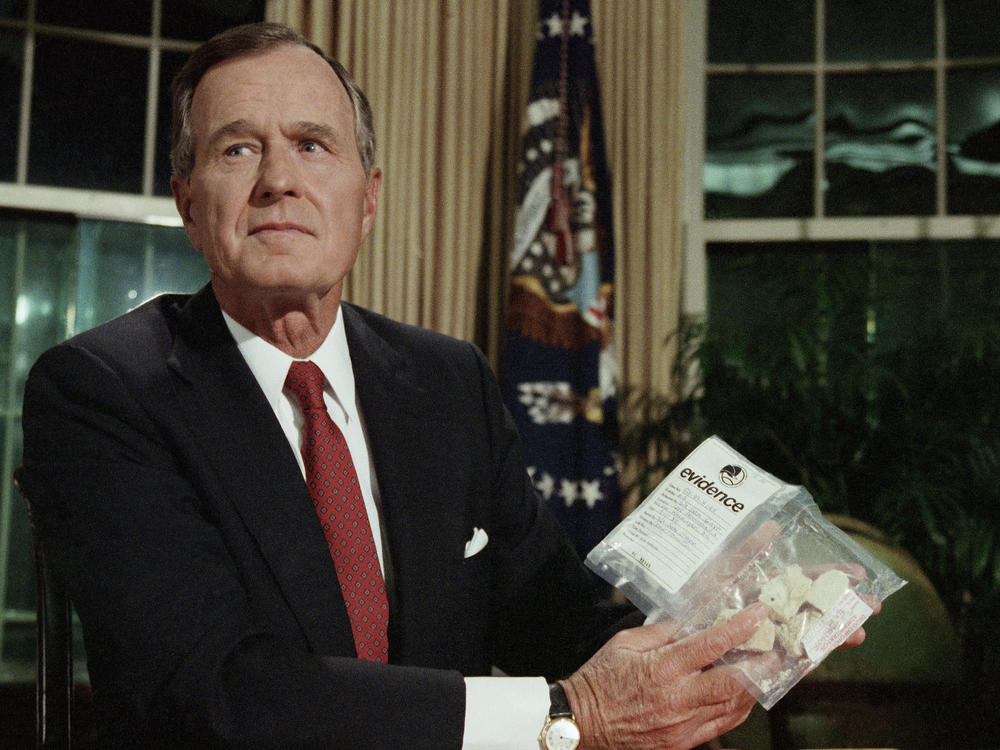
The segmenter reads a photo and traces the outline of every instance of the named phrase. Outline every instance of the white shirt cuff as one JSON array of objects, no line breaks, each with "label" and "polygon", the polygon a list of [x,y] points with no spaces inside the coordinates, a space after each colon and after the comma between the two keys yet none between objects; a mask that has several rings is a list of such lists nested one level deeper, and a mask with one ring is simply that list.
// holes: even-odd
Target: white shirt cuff
[{"label": "white shirt cuff", "polygon": [[547,718],[550,705],[548,685],[543,677],[466,677],[465,681],[466,689],[466,709],[462,750],[537,750],[539,734]]}]

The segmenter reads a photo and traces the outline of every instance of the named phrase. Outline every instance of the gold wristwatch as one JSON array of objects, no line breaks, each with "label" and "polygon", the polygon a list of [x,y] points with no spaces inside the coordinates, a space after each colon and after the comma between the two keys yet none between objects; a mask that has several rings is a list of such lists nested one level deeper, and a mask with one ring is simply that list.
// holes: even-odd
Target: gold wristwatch
[{"label": "gold wristwatch", "polygon": [[580,741],[580,732],[576,723],[564,690],[559,683],[553,683],[549,686],[550,694],[550,708],[547,721],[542,730],[539,737],[539,745],[542,750],[576,750]]}]

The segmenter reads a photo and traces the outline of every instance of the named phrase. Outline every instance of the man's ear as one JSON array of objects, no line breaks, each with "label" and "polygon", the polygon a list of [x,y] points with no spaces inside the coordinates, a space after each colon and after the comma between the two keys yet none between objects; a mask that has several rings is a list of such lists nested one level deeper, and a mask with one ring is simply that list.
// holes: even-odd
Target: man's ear
[{"label": "man's ear", "polygon": [[191,211],[191,191],[190,182],[186,179],[176,175],[171,177],[170,183],[176,208],[191,242],[200,252],[200,245],[198,239],[198,230]]},{"label": "man's ear", "polygon": [[374,223],[377,206],[377,201],[382,179],[382,173],[381,169],[377,167],[373,167],[368,177],[365,192],[365,213],[363,219],[363,239],[367,238],[370,233]]}]

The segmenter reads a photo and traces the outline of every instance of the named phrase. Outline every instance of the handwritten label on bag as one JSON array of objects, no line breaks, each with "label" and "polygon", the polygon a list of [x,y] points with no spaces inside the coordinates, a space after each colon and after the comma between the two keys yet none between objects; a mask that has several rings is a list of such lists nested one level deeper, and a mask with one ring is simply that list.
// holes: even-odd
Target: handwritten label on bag
[{"label": "handwritten label on bag", "polygon": [[666,590],[676,593],[700,566],[712,556],[729,534],[749,512],[772,496],[781,486],[774,478],[750,465],[719,439],[711,439],[704,442],[664,479],[656,489],[606,540],[635,561]]}]

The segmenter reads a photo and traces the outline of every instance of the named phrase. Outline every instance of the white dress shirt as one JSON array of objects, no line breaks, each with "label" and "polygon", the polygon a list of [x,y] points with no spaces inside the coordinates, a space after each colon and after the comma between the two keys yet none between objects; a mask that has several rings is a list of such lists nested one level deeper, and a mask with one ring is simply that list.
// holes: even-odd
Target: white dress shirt
[{"label": "white dress shirt", "polygon": [[[537,750],[539,734],[548,713],[549,701],[547,682],[542,677],[467,677],[465,726],[462,750]],[[384,570],[377,482],[373,469],[364,425],[355,389],[355,380],[342,315],[338,314],[334,327],[319,348],[308,358],[322,370],[326,380],[324,399],[331,417],[344,434],[356,469],[380,562]],[[293,358],[250,331],[223,312],[225,321],[251,371],[257,380],[292,448],[304,477],[305,470],[301,452],[301,430],[304,420],[296,397],[284,390],[284,382]]]}]

